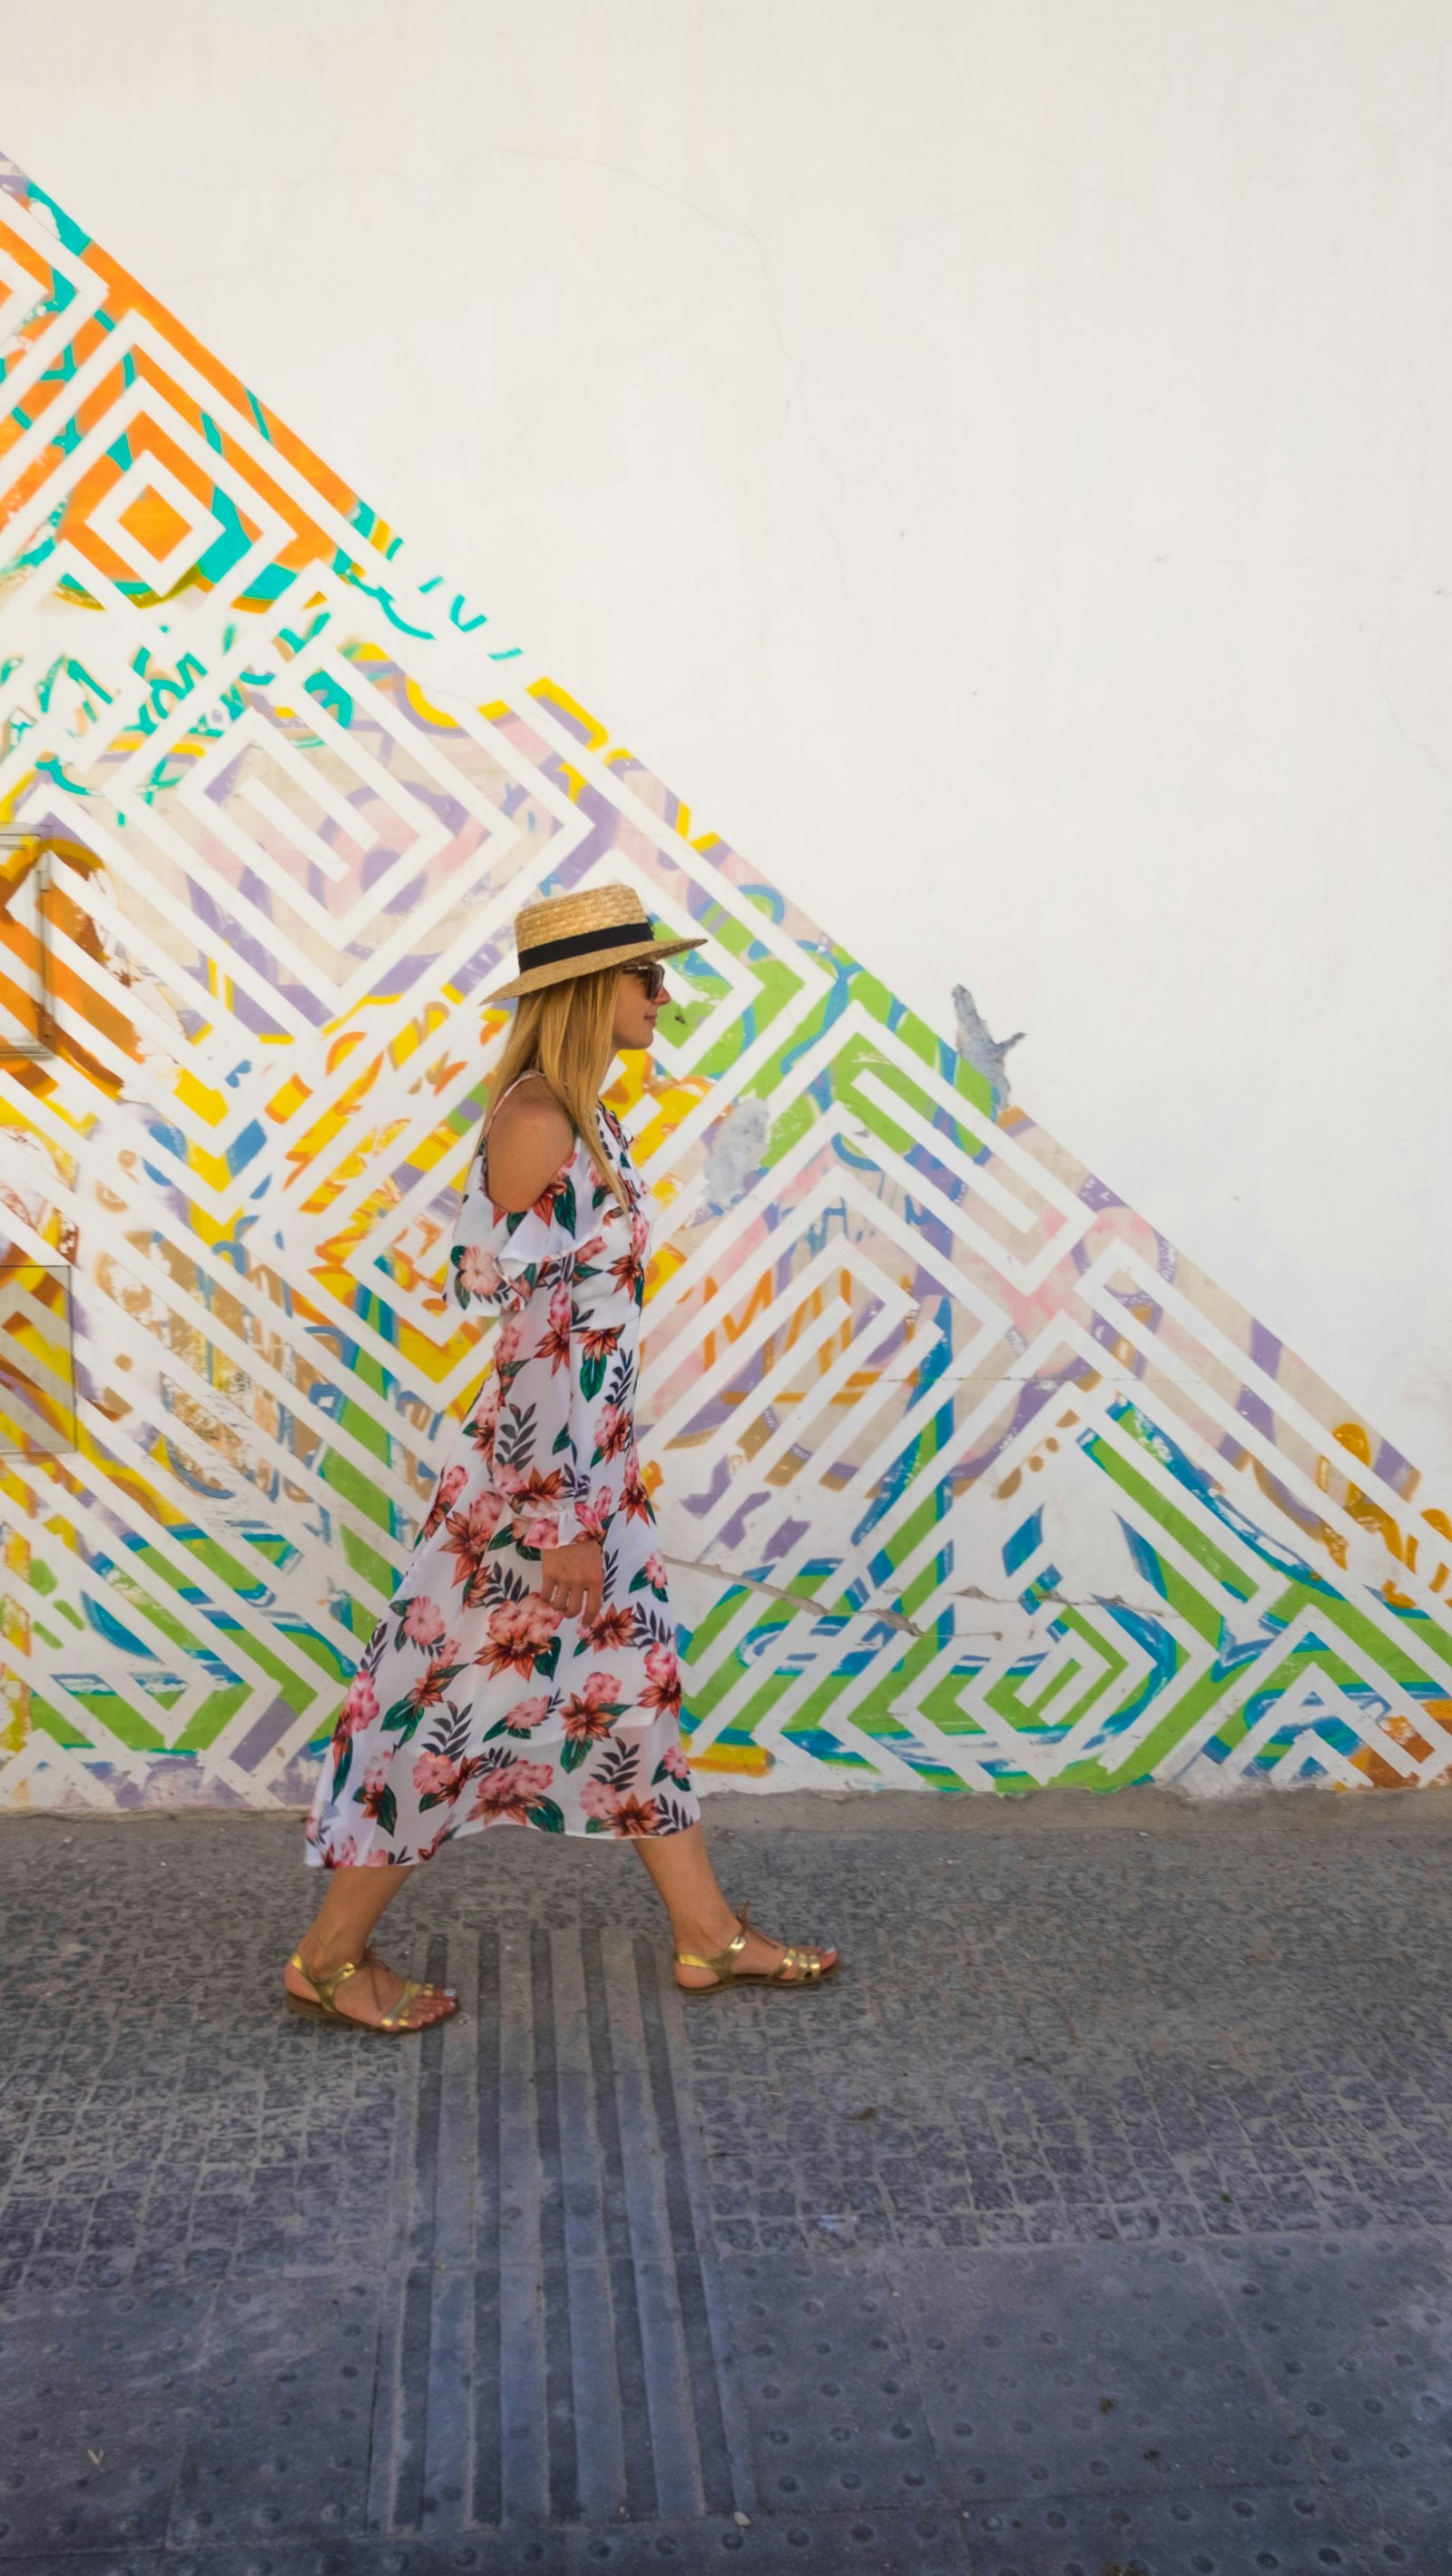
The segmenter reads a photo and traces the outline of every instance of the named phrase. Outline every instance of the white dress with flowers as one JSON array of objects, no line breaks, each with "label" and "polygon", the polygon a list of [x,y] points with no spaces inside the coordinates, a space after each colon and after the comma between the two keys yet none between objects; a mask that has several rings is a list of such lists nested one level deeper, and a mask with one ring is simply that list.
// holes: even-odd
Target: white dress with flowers
[{"label": "white dress with flowers", "polygon": [[[614,1114],[600,1106],[600,1144],[625,1186],[629,1213],[600,1180],[582,1141],[532,1209],[510,1214],[489,1200],[481,1142],[461,1202],[452,1258],[454,1296],[467,1311],[491,1306],[501,1317],[481,1398],[453,1445],[399,1592],[370,1638],[338,1719],[308,1823],[308,1860],[318,1866],[410,1864],[429,1858],[445,1839],[502,1823],[625,1838],[683,1831],[700,1817],[679,1737],[680,1683],[666,1575],[633,1434],[638,1342],[649,1234],[643,1187]],[[589,1627],[543,1603],[538,1552],[587,1534],[603,1542],[603,1607]]]}]

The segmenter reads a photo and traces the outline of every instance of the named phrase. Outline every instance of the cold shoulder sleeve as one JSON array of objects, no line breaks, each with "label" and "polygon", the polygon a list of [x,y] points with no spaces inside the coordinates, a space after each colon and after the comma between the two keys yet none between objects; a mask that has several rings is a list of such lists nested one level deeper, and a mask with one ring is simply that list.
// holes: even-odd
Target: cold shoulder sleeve
[{"label": "cold shoulder sleeve", "polygon": [[516,1212],[503,1210],[491,1201],[486,1184],[483,1146],[474,1158],[458,1212],[451,1250],[451,1283],[456,1302],[466,1310],[486,1306],[502,1314],[517,1312],[540,1287],[549,1287],[571,1275],[576,1248],[575,1156],[561,1169],[531,1208]]},{"label": "cold shoulder sleeve", "polygon": [[560,1546],[581,1535],[600,1535],[602,1522],[580,1409],[582,1319],[574,1304],[577,1273],[588,1279],[602,1239],[592,1228],[594,1196],[587,1157],[580,1146],[531,1208],[515,1213],[496,1208],[488,1198],[482,1155],[475,1160],[456,1224],[451,1260],[455,1298],[467,1310],[492,1309],[501,1317],[492,1352],[494,1367],[467,1427],[483,1463],[489,1494],[519,1542],[534,1549]]}]

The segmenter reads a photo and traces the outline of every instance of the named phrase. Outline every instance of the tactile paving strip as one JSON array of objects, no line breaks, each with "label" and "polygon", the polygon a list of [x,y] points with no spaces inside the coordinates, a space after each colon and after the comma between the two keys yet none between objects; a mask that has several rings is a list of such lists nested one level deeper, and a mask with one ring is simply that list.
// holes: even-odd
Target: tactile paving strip
[{"label": "tactile paving strip", "polygon": [[[448,1960],[464,2008],[457,2022],[421,2043],[410,2255],[396,2326],[386,2339],[373,2484],[374,2521],[401,2533],[540,2528],[751,2511],[754,2493],[744,2434],[736,2418],[716,2264],[697,2224],[689,2123],[676,2099],[672,2018],[680,2013],[654,1950],[627,1932],[516,1920],[482,1930],[472,1951]],[[446,1969],[441,1945],[428,1962],[435,1976]]]}]

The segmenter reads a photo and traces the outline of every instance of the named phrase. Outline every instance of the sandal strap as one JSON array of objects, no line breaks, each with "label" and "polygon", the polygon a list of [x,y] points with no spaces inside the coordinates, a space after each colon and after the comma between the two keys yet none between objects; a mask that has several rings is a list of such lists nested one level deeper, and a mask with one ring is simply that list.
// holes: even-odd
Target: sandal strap
[{"label": "sandal strap", "polygon": [[744,1905],[740,1911],[737,1934],[722,1951],[711,1955],[674,1953],[676,1964],[711,1970],[720,1978],[732,1974],[732,1962],[745,1946],[750,1907]]},{"label": "sandal strap", "polygon": [[421,1982],[409,1979],[405,1981],[404,1990],[391,2012],[381,2017],[379,2026],[390,2031],[403,2027],[410,2027],[405,2018],[413,2001],[421,1995],[432,1990]]},{"label": "sandal strap", "polygon": [[809,1951],[787,1944],[775,1975],[781,1983],[794,1983],[808,1981],[821,1975],[822,1965],[820,1957]]},{"label": "sandal strap", "polygon": [[[360,1965],[376,1967],[385,1966],[371,1942],[361,1954]],[[441,1991],[432,1981],[420,1981],[417,1990],[428,1995]]]},{"label": "sandal strap", "polygon": [[339,1987],[358,1973],[358,1963],[346,1962],[333,1972],[324,1973],[313,1970],[303,1961],[300,1952],[295,1952],[289,1964],[307,1979],[325,2010],[337,2015],[337,2008],[334,1998]]}]

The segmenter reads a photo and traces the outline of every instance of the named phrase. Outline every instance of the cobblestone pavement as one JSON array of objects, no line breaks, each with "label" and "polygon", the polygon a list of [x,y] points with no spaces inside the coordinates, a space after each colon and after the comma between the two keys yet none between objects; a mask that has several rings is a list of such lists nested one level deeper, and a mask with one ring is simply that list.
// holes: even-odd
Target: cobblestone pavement
[{"label": "cobblestone pavement", "polygon": [[707,1813],[726,1884],[772,1929],[840,1940],[848,1965],[821,1993],[678,2002],[646,1878],[627,1851],[500,1833],[443,1855],[405,1891],[384,1947],[401,1963],[460,1983],[468,2017],[422,2042],[372,2042],[284,2015],[275,1979],[312,1898],[293,1821],[207,1816],[0,1822],[4,2064],[0,2119],[0,2576],[423,2576],[793,2570],[800,2576],[1242,2576],[1452,2570],[1452,1916],[1448,1800],[1277,1800],[1201,1814],[1159,1797],[1098,1809],[885,1800],[813,1807],[717,1798]]}]

